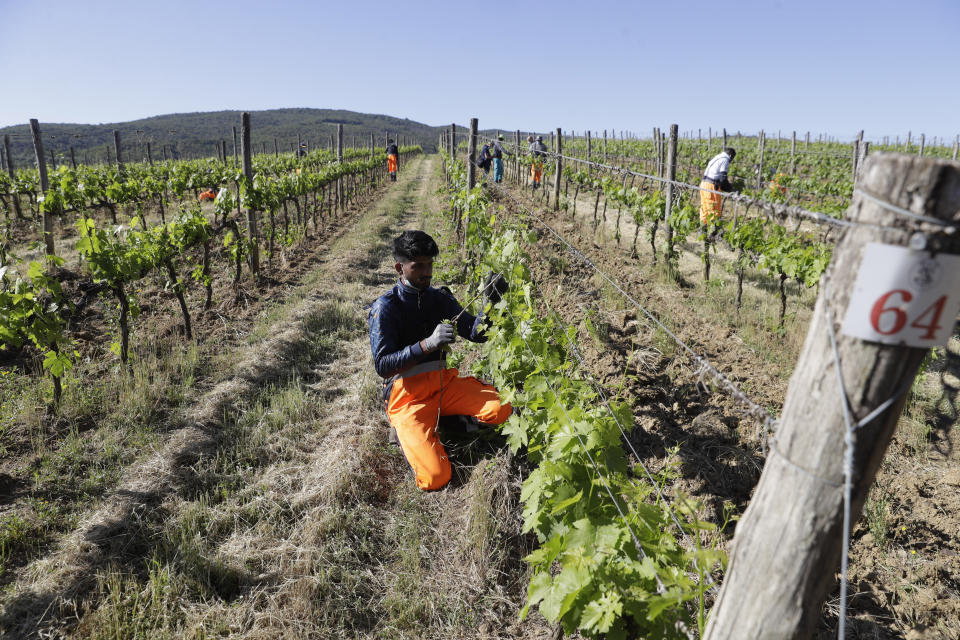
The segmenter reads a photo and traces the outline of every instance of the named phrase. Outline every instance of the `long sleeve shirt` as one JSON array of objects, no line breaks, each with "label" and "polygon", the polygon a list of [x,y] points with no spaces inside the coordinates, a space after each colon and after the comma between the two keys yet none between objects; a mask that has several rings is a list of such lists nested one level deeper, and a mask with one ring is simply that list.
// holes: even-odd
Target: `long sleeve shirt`
[{"label": "long sleeve shirt", "polygon": [[396,144],[390,144],[387,148],[387,154],[390,155],[398,155],[398,149]]},{"label": "long sleeve shirt", "polygon": [[[439,350],[425,354],[419,342],[430,336],[439,323],[452,319],[462,311],[462,307],[452,295],[445,290],[429,287],[424,292],[407,285],[401,279],[392,289],[374,302],[368,315],[369,335],[376,373],[386,379],[417,364],[442,359],[444,353]],[[456,331],[462,338],[475,342],[483,342],[487,339],[483,334],[482,316],[476,317],[465,311],[456,321]]]},{"label": "long sleeve shirt", "polygon": [[502,158],[507,153],[503,146],[501,142],[495,141],[493,144],[493,149],[492,154],[493,158]]}]

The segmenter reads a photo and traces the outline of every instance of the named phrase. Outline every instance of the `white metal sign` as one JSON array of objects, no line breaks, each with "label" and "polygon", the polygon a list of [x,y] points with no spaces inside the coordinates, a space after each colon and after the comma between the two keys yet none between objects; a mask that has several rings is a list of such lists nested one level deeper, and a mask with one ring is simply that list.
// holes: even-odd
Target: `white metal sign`
[{"label": "white metal sign", "polygon": [[864,253],[842,328],[844,334],[875,342],[921,347],[946,345],[951,335],[960,307],[960,255],[940,254],[933,256],[927,251],[919,251],[900,246],[869,243]]}]

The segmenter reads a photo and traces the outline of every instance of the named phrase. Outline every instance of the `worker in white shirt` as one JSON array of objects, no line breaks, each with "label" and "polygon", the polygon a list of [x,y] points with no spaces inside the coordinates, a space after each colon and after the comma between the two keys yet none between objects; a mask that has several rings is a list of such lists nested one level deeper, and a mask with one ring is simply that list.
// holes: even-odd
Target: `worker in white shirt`
[{"label": "worker in white shirt", "polygon": [[719,192],[728,192],[733,191],[728,179],[729,164],[736,156],[735,148],[727,147],[709,161],[700,184],[700,222],[705,225],[717,222],[720,218],[722,207],[722,197]]}]

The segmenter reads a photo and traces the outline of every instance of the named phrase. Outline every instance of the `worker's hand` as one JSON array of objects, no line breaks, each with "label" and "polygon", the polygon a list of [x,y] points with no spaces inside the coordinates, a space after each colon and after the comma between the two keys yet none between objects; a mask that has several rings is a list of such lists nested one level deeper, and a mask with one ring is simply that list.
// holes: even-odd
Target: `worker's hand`
[{"label": "worker's hand", "polygon": [[443,346],[454,342],[456,336],[455,327],[451,324],[442,323],[438,325],[430,336],[421,342],[425,352],[431,352],[435,351]]},{"label": "worker's hand", "polygon": [[503,295],[508,291],[509,287],[507,282],[501,274],[491,272],[484,281],[484,298],[488,303],[495,304],[501,301]]}]

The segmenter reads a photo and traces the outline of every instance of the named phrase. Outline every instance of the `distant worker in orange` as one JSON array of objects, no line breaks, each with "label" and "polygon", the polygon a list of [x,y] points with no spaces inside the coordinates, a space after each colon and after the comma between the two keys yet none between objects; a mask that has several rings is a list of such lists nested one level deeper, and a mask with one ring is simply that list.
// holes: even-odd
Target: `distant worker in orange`
[{"label": "distant worker in orange", "polygon": [[532,136],[527,136],[530,143],[529,149],[532,156],[531,167],[531,179],[533,183],[533,189],[540,189],[543,170],[543,165],[547,149],[543,142],[542,136],[537,136],[535,143]]},{"label": "distant worker in orange", "polygon": [[200,193],[198,197],[200,201],[211,201],[215,200],[218,192],[212,187]]},{"label": "distant worker in orange", "polygon": [[718,221],[722,211],[722,199],[721,192],[732,192],[732,187],[728,179],[729,164],[736,157],[736,150],[731,147],[727,147],[709,161],[700,184],[700,221],[704,226]]},{"label": "distant worker in orange", "polygon": [[390,176],[391,181],[396,181],[396,176],[398,168],[398,148],[393,139],[389,139],[387,149],[388,172]]},{"label": "distant worker in orange", "polygon": [[[423,490],[438,490],[450,482],[452,469],[446,451],[437,434],[439,416],[459,415],[471,416],[484,424],[501,425],[512,413],[511,405],[501,401],[497,389],[472,377],[460,377],[457,368],[447,368],[444,347],[454,341],[457,335],[473,342],[484,342],[487,325],[482,311],[477,317],[464,310],[448,289],[431,287],[433,261],[440,251],[433,238],[421,230],[406,230],[394,240],[393,253],[399,280],[393,288],[374,302],[368,316],[370,343],[376,372],[384,379],[384,396],[387,416],[407,460],[415,474],[416,485]],[[483,292],[485,303],[497,304],[509,286],[500,274],[491,274],[486,280]]]}]

